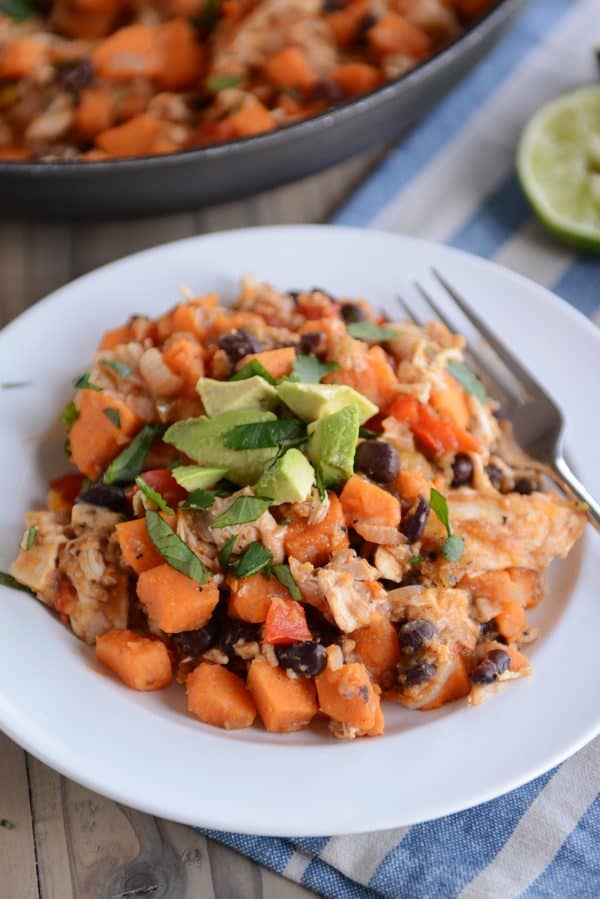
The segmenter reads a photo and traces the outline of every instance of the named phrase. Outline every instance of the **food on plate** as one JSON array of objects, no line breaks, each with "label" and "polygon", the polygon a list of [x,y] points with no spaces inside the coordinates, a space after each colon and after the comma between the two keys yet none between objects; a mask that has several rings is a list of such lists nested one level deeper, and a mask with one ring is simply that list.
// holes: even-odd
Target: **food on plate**
[{"label": "food on plate", "polygon": [[495,0],[163,0],[153,3],[124,0],[49,0],[6,0],[0,3],[0,160],[88,161],[171,153],[257,135],[297,122],[401,76],[459,36],[463,30],[495,4]]},{"label": "food on plate", "polygon": [[506,461],[507,429],[496,415],[497,405],[464,361],[465,339],[440,325],[387,321],[362,298],[336,298],[322,289],[283,291],[247,276],[232,307],[222,307],[216,294],[187,297],[156,320],[138,314],[102,336],[88,372],[75,379],[76,392],[61,416],[67,431],[65,450],[75,469],[51,482],[45,508],[29,511],[18,555],[4,579],[30,590],[95,650],[100,664],[133,690],[153,691],[176,681],[185,687],[189,712],[204,723],[230,729],[249,727],[257,718],[268,731],[288,734],[325,719],[333,736],[346,739],[383,734],[389,701],[413,710],[431,710],[463,697],[476,704],[505,683],[531,673],[525,649],[538,633],[527,617],[544,596],[543,573],[554,557],[565,557],[584,529],[584,510],[547,489],[537,469],[525,460],[517,469]]}]

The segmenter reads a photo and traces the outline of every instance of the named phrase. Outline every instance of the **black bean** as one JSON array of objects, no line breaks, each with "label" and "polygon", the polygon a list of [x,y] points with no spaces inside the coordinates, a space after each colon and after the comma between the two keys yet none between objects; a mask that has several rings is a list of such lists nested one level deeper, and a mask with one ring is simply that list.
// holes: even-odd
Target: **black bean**
[{"label": "black bean", "polygon": [[510,657],[508,653],[502,650],[493,650],[488,653],[487,659],[495,665],[498,675],[499,675],[510,669]]},{"label": "black bean", "polygon": [[395,479],[399,472],[400,468],[399,456],[395,448],[386,442],[378,440],[368,440],[359,444],[356,450],[354,464],[356,469],[364,473],[374,481],[385,484]]},{"label": "black bean", "polygon": [[262,344],[254,337],[243,329],[234,329],[233,330],[221,336],[217,341],[218,345],[227,355],[232,363],[235,364],[246,355],[260,352],[262,349]]},{"label": "black bean", "polygon": [[315,640],[326,646],[338,643],[341,638],[341,634],[335,625],[330,622],[314,607],[307,603],[303,605],[308,625],[308,626]]},{"label": "black bean", "polygon": [[294,289],[286,291],[287,295],[291,297],[294,302],[295,305],[298,305],[299,298],[302,291]]},{"label": "black bean", "polygon": [[421,571],[417,566],[413,566],[405,573],[400,583],[400,586],[411,586],[420,584],[421,580]]},{"label": "black bean", "polygon": [[435,663],[423,662],[410,668],[404,672],[403,679],[404,685],[410,687],[422,684],[432,679],[437,674],[437,666]]},{"label": "black bean", "polygon": [[535,479],[528,477],[520,477],[516,479],[512,491],[522,495],[529,495],[540,490],[540,484]]},{"label": "black bean", "polygon": [[318,675],[325,669],[327,662],[327,652],[324,646],[315,641],[303,641],[285,645],[276,646],[275,651],[281,667],[292,670],[297,675],[303,677],[313,677]]},{"label": "black bean", "polygon": [[318,332],[308,332],[300,336],[299,348],[299,352],[304,355],[314,355],[321,343],[321,334]]},{"label": "black bean", "polygon": [[37,13],[41,16],[46,16],[50,14],[52,10],[52,0],[34,0],[34,7]]},{"label": "black bean", "polygon": [[328,13],[340,10],[345,8],[349,0],[323,0],[322,4],[322,8],[324,13]]},{"label": "black bean", "polygon": [[492,683],[496,680],[498,673],[497,669],[494,663],[485,659],[475,667],[471,673],[470,678],[473,683],[482,685]]},{"label": "black bean", "polygon": [[94,79],[94,71],[91,64],[88,60],[84,59],[65,64],[61,67],[57,74],[57,82],[63,87],[69,90],[77,97]]},{"label": "black bean", "polygon": [[216,641],[218,629],[218,620],[214,615],[205,626],[197,630],[187,631],[173,635],[173,640],[180,653],[184,656],[190,656],[196,658],[200,656],[212,647]]},{"label": "black bean", "polygon": [[377,22],[377,17],[371,13],[367,13],[359,22],[354,37],[354,42],[358,45],[364,45],[367,40],[367,34],[370,28],[372,28]]},{"label": "black bean", "polygon": [[466,453],[458,452],[455,457],[452,466],[453,474],[452,487],[459,487],[471,483],[473,476],[473,464],[471,459]]},{"label": "black bean", "polygon": [[126,496],[124,491],[121,487],[105,485],[101,483],[96,483],[81,492],[77,498],[76,502],[82,502],[101,507],[120,513],[124,511],[126,507]]},{"label": "black bean", "polygon": [[438,633],[436,627],[429,621],[425,619],[416,619],[402,624],[398,629],[398,635],[399,643],[402,649],[409,652],[414,652],[420,649]]},{"label": "black bean", "polygon": [[402,521],[401,530],[405,536],[409,545],[415,543],[421,539],[424,533],[430,510],[429,504],[425,498],[420,495],[416,504],[412,512]]},{"label": "black bean", "polygon": [[259,626],[226,618],[222,621],[220,632],[220,646],[223,653],[231,660],[237,656],[234,645],[240,641],[247,642],[259,641]]},{"label": "black bean", "polygon": [[333,302],[337,304],[337,301],[333,295],[328,291],[321,287],[317,286],[312,286],[309,292],[312,293],[319,293],[321,294]]},{"label": "black bean", "polygon": [[497,466],[493,464],[489,464],[486,468],[486,472],[491,483],[496,489],[500,489],[503,481],[503,473],[501,469]]},{"label": "black bean", "polygon": [[366,316],[362,308],[356,304],[350,303],[343,303],[340,308],[340,316],[346,324],[361,322],[365,320]]},{"label": "black bean", "polygon": [[311,92],[311,99],[314,101],[323,101],[328,104],[332,104],[340,102],[344,99],[345,95],[343,90],[337,83],[330,79],[320,79],[315,84]]}]

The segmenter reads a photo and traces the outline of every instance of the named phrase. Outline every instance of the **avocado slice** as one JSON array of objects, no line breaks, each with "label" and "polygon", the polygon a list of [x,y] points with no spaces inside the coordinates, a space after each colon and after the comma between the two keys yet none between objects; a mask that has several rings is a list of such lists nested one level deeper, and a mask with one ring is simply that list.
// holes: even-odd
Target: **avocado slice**
[{"label": "avocado slice", "polygon": [[307,383],[285,381],[278,385],[276,389],[282,401],[298,416],[306,421],[316,420],[334,413],[351,404],[356,406],[361,424],[378,413],[378,408],[365,397],[352,388],[346,385],[338,385]]},{"label": "avocado slice", "polygon": [[310,434],[308,446],[309,457],[322,476],[325,486],[332,486],[348,480],[354,472],[354,458],[359,432],[360,415],[357,406],[353,404],[345,406],[338,411],[319,419],[308,427]]},{"label": "avocado slice", "polygon": [[222,412],[244,409],[273,410],[279,403],[278,395],[274,387],[257,375],[244,380],[234,381],[224,381],[203,377],[198,380],[196,389],[202,400],[207,415],[211,418]]},{"label": "avocado slice", "polygon": [[203,467],[218,467],[226,469],[226,477],[236,484],[243,485],[254,484],[261,475],[265,466],[276,454],[276,447],[252,450],[235,450],[224,446],[223,436],[235,426],[275,420],[276,416],[272,412],[247,409],[224,412],[211,419],[205,416],[176,422],[168,429],[163,438],[165,442],[175,447]]},{"label": "avocado slice", "polygon": [[208,489],[215,486],[227,473],[227,468],[209,468],[196,465],[182,465],[172,469],[171,473],[177,483],[189,492],[199,489]]},{"label": "avocado slice", "polygon": [[256,495],[273,498],[274,504],[303,502],[309,497],[315,477],[315,471],[302,452],[295,448],[289,448],[284,455],[265,471],[255,486]]}]

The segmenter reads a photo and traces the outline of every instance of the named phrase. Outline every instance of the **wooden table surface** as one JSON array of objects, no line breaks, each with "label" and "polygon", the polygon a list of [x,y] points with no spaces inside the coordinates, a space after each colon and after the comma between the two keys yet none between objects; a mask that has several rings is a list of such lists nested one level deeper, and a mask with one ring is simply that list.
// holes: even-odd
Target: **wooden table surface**
[{"label": "wooden table surface", "polygon": [[[114,803],[59,775],[19,748],[0,732],[0,816],[14,823],[15,829],[0,828],[0,899],[135,899],[148,896],[152,899],[297,899],[314,895],[183,825],[161,820]],[[153,245],[196,234],[246,226],[325,221],[381,156],[378,151],[292,185],[236,203],[191,213],[127,222],[78,225],[0,221],[0,327],[52,290],[102,264]]]}]

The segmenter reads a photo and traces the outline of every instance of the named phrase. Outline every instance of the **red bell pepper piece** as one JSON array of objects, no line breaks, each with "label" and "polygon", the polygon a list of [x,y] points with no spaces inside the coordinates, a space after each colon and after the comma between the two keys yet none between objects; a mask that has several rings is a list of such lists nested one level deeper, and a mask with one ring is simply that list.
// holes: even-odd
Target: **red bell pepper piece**
[{"label": "red bell pepper piece", "polygon": [[266,617],[264,635],[265,642],[278,645],[289,644],[294,642],[311,640],[312,636],[308,627],[304,610],[301,604],[296,601],[280,598],[276,598],[271,601]]},{"label": "red bell pepper piece", "polygon": [[169,469],[155,469],[142,472],[141,476],[147,485],[159,493],[170,507],[174,508],[188,496],[187,491],[177,483]]},{"label": "red bell pepper piece", "polygon": [[51,481],[50,486],[51,490],[55,492],[66,507],[71,507],[74,503],[82,488],[84,477],[78,473],[68,473]]},{"label": "red bell pepper piece", "polygon": [[432,406],[421,403],[413,396],[406,395],[398,398],[393,402],[389,410],[390,415],[408,424],[416,439],[426,453],[435,456],[448,452],[460,450],[468,452],[473,451],[477,452],[480,448],[478,442],[469,432],[455,424],[448,418],[439,414]]}]

